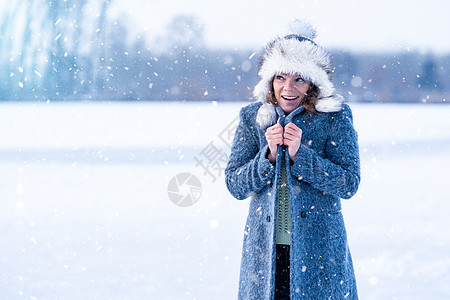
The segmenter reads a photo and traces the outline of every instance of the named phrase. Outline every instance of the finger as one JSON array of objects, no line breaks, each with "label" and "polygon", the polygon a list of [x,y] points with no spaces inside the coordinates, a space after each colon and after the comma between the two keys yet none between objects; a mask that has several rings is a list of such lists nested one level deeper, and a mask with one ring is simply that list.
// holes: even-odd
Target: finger
[{"label": "finger", "polygon": [[290,143],[294,143],[298,142],[298,139],[297,139],[290,137],[286,137],[283,139],[283,143],[285,144]]},{"label": "finger", "polygon": [[295,123],[291,122],[289,122],[286,126],[295,128],[299,128]]},{"label": "finger", "polygon": [[282,131],[278,130],[267,130],[265,134],[266,138],[269,137],[274,137],[282,135]]},{"label": "finger", "polygon": [[275,134],[281,132],[279,128],[273,127],[271,127],[266,130],[266,134]]},{"label": "finger", "polygon": [[290,140],[292,140],[296,137],[290,134],[286,134],[282,137],[285,139]]},{"label": "finger", "polygon": [[274,134],[269,133],[267,134],[266,135],[266,139],[269,140],[269,139],[271,140],[279,138],[283,139],[281,138],[283,138],[283,134],[282,133],[278,133]]},{"label": "finger", "polygon": [[278,123],[273,126],[272,127],[272,131],[281,131],[283,130],[283,126],[282,128],[281,124]]},{"label": "finger", "polygon": [[285,132],[288,132],[295,135],[301,136],[302,132],[301,128],[298,127],[294,124],[291,125],[293,126],[290,126],[286,128],[285,127]]},{"label": "finger", "polygon": [[284,133],[282,132],[280,132],[275,134],[274,133],[273,138],[278,138],[283,139],[284,137]]},{"label": "finger", "polygon": [[285,131],[284,135],[282,135],[286,138],[288,137],[293,138],[297,138],[297,139],[301,138],[301,132],[295,131]]},{"label": "finger", "polygon": [[283,131],[278,130],[276,131],[270,132],[269,135],[274,136],[281,136],[283,135]]},{"label": "finger", "polygon": [[291,134],[296,132],[296,130],[290,127],[286,127],[284,131],[284,133],[291,133]]},{"label": "finger", "polygon": [[291,122],[287,124],[285,128],[286,129],[297,131],[301,131],[301,128],[300,128],[296,125],[293,123]]},{"label": "finger", "polygon": [[285,129],[285,134],[290,134],[296,136],[301,136],[302,132],[300,128],[296,127],[297,128],[289,127]]},{"label": "finger", "polygon": [[301,141],[301,137],[297,136],[287,135],[285,136],[284,137],[284,144],[288,143],[295,144],[299,144]]},{"label": "finger", "polygon": [[266,133],[266,140],[282,139],[283,138],[283,134],[281,132],[279,133]]},{"label": "finger", "polygon": [[282,144],[284,139],[283,137],[274,137],[270,139],[270,142],[273,143],[278,144]]}]

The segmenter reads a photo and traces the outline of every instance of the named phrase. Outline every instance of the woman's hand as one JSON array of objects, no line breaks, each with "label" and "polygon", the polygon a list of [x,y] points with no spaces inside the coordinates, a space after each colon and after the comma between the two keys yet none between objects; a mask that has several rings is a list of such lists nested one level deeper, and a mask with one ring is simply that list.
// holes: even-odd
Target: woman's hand
[{"label": "woman's hand", "polygon": [[301,143],[302,131],[298,126],[291,122],[285,126],[284,131],[282,126],[278,123],[272,126],[267,128],[265,135],[269,148],[269,152],[268,157],[269,161],[273,163],[276,161],[277,149],[277,145],[285,145],[288,147],[288,151],[290,159],[293,163],[295,160]]},{"label": "woman's hand", "polygon": [[277,151],[277,145],[283,145],[283,127],[278,123],[276,123],[276,124],[270,127],[268,127],[265,134],[266,138],[269,148],[269,153],[267,158],[268,158],[271,163],[275,163],[276,159]]},{"label": "woman's hand", "polygon": [[301,143],[302,131],[299,127],[294,124],[294,123],[291,122],[286,125],[284,129],[283,140],[284,145],[288,146],[288,150],[290,159],[294,163]]}]

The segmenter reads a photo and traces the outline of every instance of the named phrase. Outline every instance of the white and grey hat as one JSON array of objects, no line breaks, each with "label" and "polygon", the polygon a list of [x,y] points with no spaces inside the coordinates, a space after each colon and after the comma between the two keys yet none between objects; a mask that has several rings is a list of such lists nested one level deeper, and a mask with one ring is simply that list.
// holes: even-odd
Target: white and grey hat
[{"label": "white and grey hat", "polygon": [[298,74],[315,85],[318,89],[317,103],[315,107],[318,112],[332,112],[339,111],[342,107],[343,97],[335,93],[335,89],[331,79],[331,75],[333,70],[330,53],[326,50],[315,43],[316,31],[311,25],[301,20],[295,19],[289,25],[287,32],[271,41],[264,49],[260,59],[260,63],[258,75],[260,80],[255,87],[253,93],[256,99],[264,103],[258,112],[257,120],[261,127],[266,127],[276,123],[272,120],[276,117],[274,108],[270,101],[268,96],[272,88],[272,83],[274,76],[282,73],[289,74]]}]

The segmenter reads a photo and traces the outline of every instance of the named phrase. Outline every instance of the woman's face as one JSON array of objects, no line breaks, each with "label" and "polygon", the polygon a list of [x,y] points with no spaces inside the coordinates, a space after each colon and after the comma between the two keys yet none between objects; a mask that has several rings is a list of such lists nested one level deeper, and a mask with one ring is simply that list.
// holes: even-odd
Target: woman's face
[{"label": "woman's face", "polygon": [[308,90],[310,86],[310,82],[306,81],[300,76],[296,74],[293,75],[289,74],[279,74],[274,77],[273,84],[274,93],[276,100],[278,104],[287,115],[298,107],[299,107]]}]

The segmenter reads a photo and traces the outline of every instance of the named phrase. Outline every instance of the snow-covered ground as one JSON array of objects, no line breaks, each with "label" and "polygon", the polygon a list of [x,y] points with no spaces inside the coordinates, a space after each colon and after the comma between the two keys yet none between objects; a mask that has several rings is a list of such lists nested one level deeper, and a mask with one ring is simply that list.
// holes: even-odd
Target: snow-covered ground
[{"label": "snow-covered ground", "polygon": [[[222,169],[225,165],[224,155],[229,154],[228,136],[242,103],[200,103],[26,104],[2,103],[0,107],[0,299],[236,299],[243,229],[249,202],[234,200],[226,190]],[[354,121],[359,134],[362,163],[362,183],[356,196],[344,202],[344,211],[361,299],[450,299],[450,192],[447,173],[450,167],[450,105],[353,105]],[[168,192],[168,184],[178,173],[191,173],[199,179],[202,187],[199,201],[189,207],[180,207],[171,202]],[[216,160],[208,166],[210,173],[201,168],[214,156]],[[178,192],[184,195],[190,191],[184,186]]]}]

